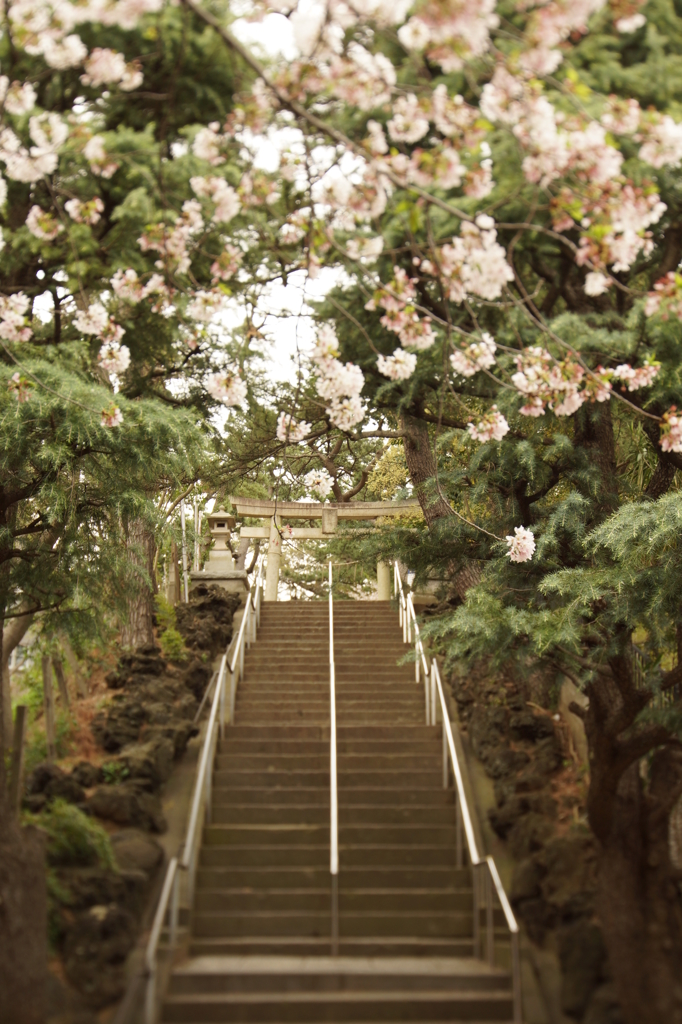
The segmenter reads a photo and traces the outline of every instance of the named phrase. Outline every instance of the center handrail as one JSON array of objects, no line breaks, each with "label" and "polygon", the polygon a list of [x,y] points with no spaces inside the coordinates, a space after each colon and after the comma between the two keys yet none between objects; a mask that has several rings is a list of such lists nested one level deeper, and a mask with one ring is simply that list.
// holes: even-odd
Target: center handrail
[{"label": "center handrail", "polygon": [[332,955],[338,955],[339,947],[338,888],[339,857],[338,842],[338,801],[337,756],[336,709],[335,674],[333,598],[333,582],[332,563],[330,559],[329,564],[329,658],[330,680],[330,864],[331,886],[331,947]]},{"label": "center handrail", "polygon": [[145,966],[147,978],[145,997],[145,1024],[156,1024],[157,1006],[158,949],[166,918],[170,910],[169,944],[171,949],[175,946],[178,925],[181,877],[187,877],[185,900],[192,907],[198,852],[198,838],[202,825],[210,822],[213,767],[219,737],[223,737],[226,721],[227,685],[227,669],[230,673],[229,721],[233,723],[236,690],[239,679],[243,676],[245,649],[255,640],[261,614],[264,556],[260,556],[253,590],[248,595],[237,637],[231,641],[222,657],[200,754],[186,834],[181,855],[170,859],[145,952]]},{"label": "center handrail", "polygon": [[513,1024],[522,1024],[522,1014],[519,928],[493,858],[480,853],[477,841],[459,757],[455,741],[436,657],[430,656],[430,671],[414,608],[412,594],[405,595],[397,560],[394,564],[394,581],[404,642],[411,643],[414,630],[416,682],[420,683],[420,666],[424,670],[426,725],[437,725],[437,707],[440,706],[443,732],[443,787],[449,788],[449,770],[451,766],[456,792],[456,860],[458,868],[463,866],[462,829],[464,833],[470,863],[473,869],[474,921],[474,955],[478,957],[480,948],[480,914],[485,914],[486,934],[486,958],[490,966],[494,966],[494,916],[493,891],[499,903],[510,935],[513,1012]]}]

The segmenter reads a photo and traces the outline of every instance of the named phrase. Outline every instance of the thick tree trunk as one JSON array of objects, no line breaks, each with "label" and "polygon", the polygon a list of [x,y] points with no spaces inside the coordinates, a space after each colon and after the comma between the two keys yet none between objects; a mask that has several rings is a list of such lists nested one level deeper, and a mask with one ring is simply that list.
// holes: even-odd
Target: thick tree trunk
[{"label": "thick tree trunk", "polygon": [[[590,756],[590,785],[588,797],[588,819],[600,846],[597,910],[603,929],[611,971],[626,1024],[682,1024],[682,993],[678,982],[682,952],[682,899],[678,883],[680,874],[671,861],[670,817],[682,787],[682,753],[659,745],[665,737],[652,736],[651,749],[655,750],[646,780],[642,776],[639,757],[633,743],[644,734],[631,724],[637,716],[637,692],[630,679],[615,675],[618,667],[614,662],[613,678],[603,677],[588,688],[589,704],[585,720]],[[640,744],[640,756],[647,743]]]},{"label": "thick tree trunk", "polygon": [[[436,460],[431,449],[427,424],[422,420],[403,414],[401,418],[401,426],[405,456],[410,478],[429,530],[440,520],[452,515],[452,511],[448,503],[440,494],[436,486],[437,468]],[[468,590],[480,582],[481,572],[481,565],[474,561],[469,561],[459,568],[451,565],[453,590],[457,597],[463,601]]]},{"label": "thick tree trunk", "polygon": [[424,515],[428,527],[430,528],[437,520],[452,514],[450,506],[440,495],[436,486],[437,466],[430,444],[427,424],[421,420],[403,413],[401,419],[401,426],[405,456],[410,478]]},{"label": "thick tree trunk", "polygon": [[127,545],[130,559],[138,568],[127,598],[126,618],[121,634],[121,646],[133,649],[153,642],[153,601],[155,589],[153,585],[155,542],[153,535],[142,520],[134,520],[128,527]]}]

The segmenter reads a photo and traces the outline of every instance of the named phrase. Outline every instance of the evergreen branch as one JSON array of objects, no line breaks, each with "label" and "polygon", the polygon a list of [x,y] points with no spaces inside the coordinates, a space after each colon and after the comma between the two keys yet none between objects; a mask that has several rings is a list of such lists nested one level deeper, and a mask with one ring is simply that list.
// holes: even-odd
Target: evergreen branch
[{"label": "evergreen branch", "polygon": [[596,672],[609,678],[612,678],[612,673],[611,669],[602,665],[596,664],[568,650],[557,644],[555,648],[574,660],[583,667],[591,671]]}]

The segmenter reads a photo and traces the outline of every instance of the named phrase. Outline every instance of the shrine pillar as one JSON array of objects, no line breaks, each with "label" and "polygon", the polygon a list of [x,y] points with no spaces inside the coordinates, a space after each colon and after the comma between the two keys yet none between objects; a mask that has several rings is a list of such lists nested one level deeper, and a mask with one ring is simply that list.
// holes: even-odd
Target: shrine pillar
[{"label": "shrine pillar", "polygon": [[378,600],[383,601],[390,601],[391,597],[391,582],[390,567],[388,563],[380,559],[377,563],[377,580]]},{"label": "shrine pillar", "polygon": [[277,517],[273,517],[271,520],[266,572],[266,576],[264,598],[265,601],[278,601],[278,588],[281,558],[281,539],[278,529]]}]

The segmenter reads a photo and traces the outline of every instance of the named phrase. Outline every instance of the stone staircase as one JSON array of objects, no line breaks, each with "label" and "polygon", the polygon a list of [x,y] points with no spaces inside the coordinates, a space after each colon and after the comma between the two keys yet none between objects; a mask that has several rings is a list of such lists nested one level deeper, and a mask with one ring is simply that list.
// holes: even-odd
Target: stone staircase
[{"label": "stone staircase", "polygon": [[245,676],[238,693],[235,720],[216,756],[211,824],[205,828],[197,881],[188,959],[174,969],[160,1018],[164,1022],[288,1022],[511,1021],[512,1005],[510,976],[473,959],[473,904],[470,870],[455,868],[455,815],[452,791],[442,789],[441,728],[424,726],[424,691],[414,683],[414,666],[395,664],[406,651],[395,609],[387,602],[334,602],[337,703],[340,864],[339,883],[339,957],[331,957],[331,896],[329,866],[329,663],[327,602],[265,603],[257,641],[246,655]]}]

